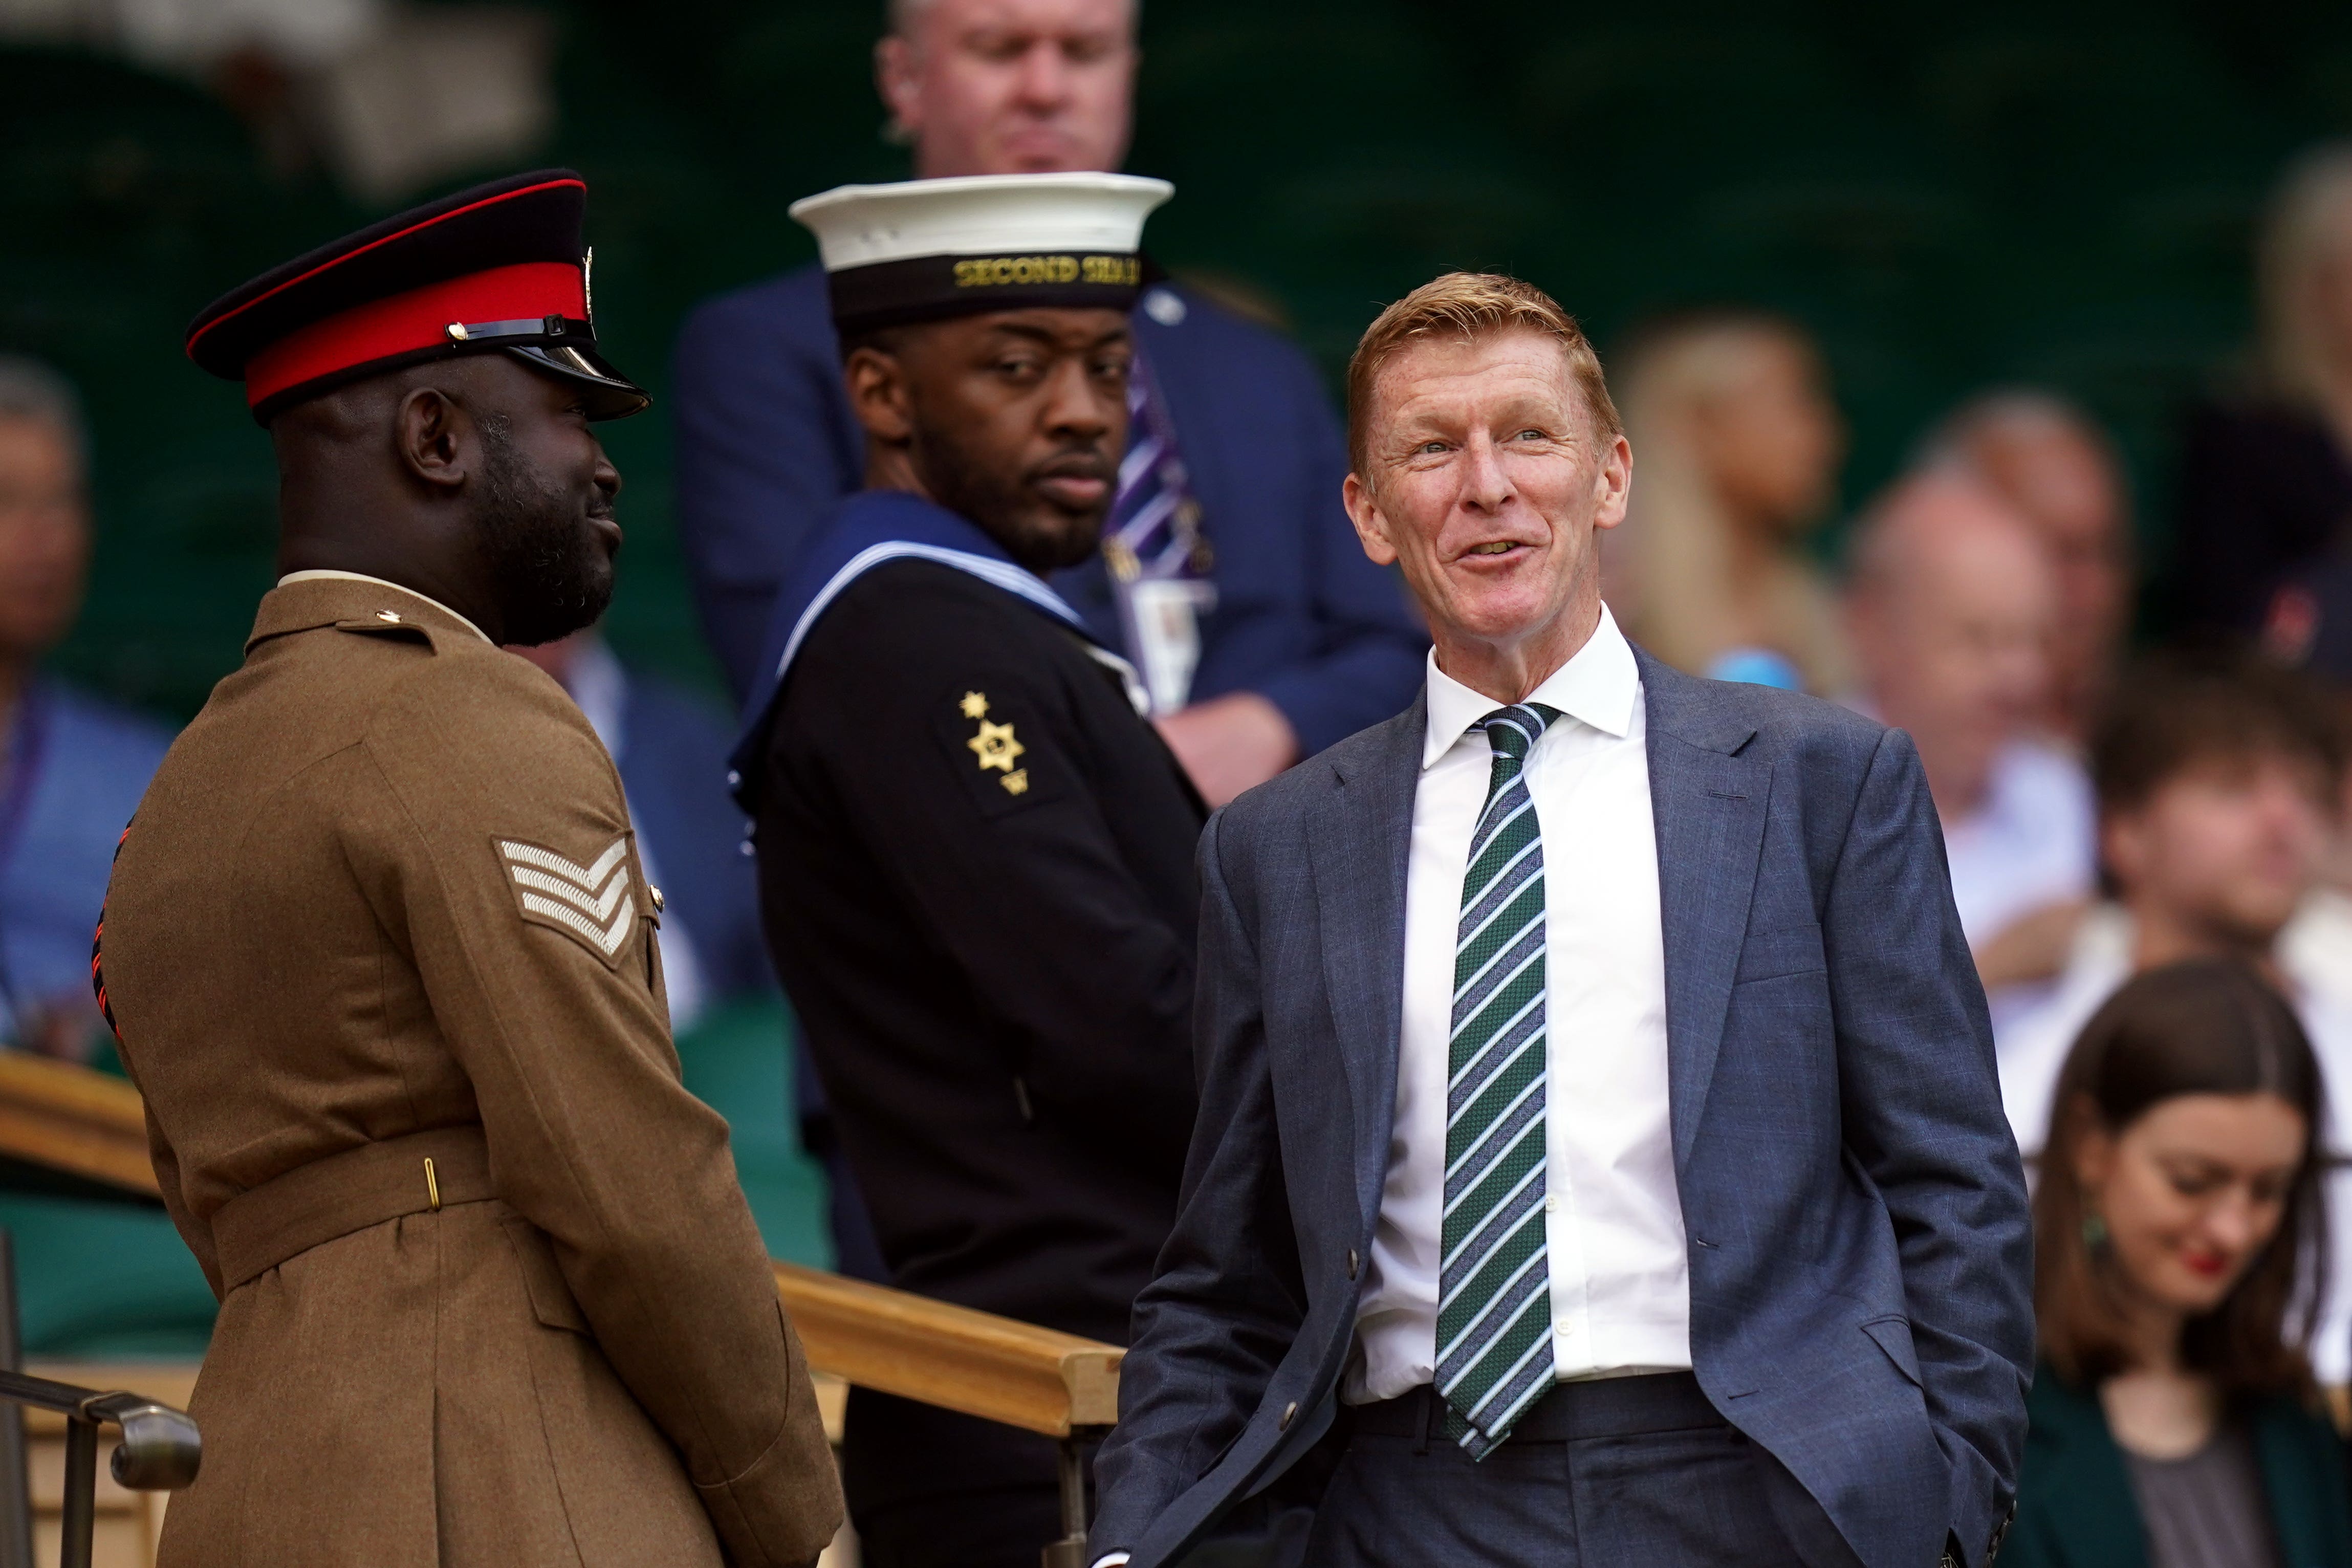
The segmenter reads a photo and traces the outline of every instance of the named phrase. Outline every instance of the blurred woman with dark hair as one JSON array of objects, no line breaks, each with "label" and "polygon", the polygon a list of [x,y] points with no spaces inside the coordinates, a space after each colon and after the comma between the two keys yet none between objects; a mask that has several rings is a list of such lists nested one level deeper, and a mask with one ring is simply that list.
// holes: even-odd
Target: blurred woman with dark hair
[{"label": "blurred woman with dark hair", "polygon": [[2294,1012],[2250,967],[2228,959],[2196,959],[2149,971],[2121,988],[2083,1030],[2063,1072],[2035,1196],[2038,1327],[2043,1361],[2032,1390],[2017,1519],[2000,1559],[2003,1568],[2352,1568],[2352,1517],[2341,1444],[2319,1408],[2305,1344],[2327,1271],[2318,1129],[2325,1123],[2321,1072]]}]

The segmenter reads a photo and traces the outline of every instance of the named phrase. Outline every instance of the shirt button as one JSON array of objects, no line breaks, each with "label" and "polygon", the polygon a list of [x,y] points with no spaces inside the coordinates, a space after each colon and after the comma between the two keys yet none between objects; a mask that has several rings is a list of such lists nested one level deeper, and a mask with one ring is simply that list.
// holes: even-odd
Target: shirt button
[{"label": "shirt button", "polygon": [[1553,1195],[1547,1195],[1544,1202],[1544,1208],[1547,1213],[1556,1213],[1559,1208],[1559,1199]]},{"label": "shirt button", "polygon": [[1572,1321],[1562,1319],[1555,1323],[1555,1331],[1561,1338],[1571,1337],[1576,1330]]}]

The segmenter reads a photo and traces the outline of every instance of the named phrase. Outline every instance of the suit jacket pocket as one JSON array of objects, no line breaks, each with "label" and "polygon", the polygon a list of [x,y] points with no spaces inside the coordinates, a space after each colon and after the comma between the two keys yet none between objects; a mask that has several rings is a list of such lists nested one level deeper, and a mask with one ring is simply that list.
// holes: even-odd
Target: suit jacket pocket
[{"label": "suit jacket pocket", "polygon": [[1924,1391],[1924,1382],[1917,1362],[1909,1321],[1902,1315],[1888,1315],[1865,1321],[1860,1325],[1861,1330],[1877,1344],[1908,1381]]},{"label": "suit jacket pocket", "polygon": [[1747,984],[1794,974],[1826,972],[1821,928],[1811,921],[1799,924],[1777,926],[1759,931],[1751,929],[1745,934],[1734,984]]},{"label": "suit jacket pocket", "polygon": [[585,1334],[592,1331],[554,1258],[547,1238],[537,1227],[517,1215],[501,1220],[501,1226],[513,1251],[535,1318],[545,1327]]}]

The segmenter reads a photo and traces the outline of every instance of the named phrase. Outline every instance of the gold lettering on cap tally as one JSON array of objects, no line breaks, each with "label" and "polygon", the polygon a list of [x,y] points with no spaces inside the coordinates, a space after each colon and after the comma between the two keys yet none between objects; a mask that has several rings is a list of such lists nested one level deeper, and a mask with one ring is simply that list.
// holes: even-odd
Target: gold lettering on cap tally
[{"label": "gold lettering on cap tally", "polygon": [[1097,285],[1132,287],[1140,283],[1140,259],[1131,256],[1093,255],[1079,257],[1066,254],[1014,257],[969,258],[956,261],[952,271],[958,289],[1081,282]]},{"label": "gold lettering on cap tally", "polygon": [[1140,281],[1140,259],[1132,256],[1095,255],[1083,258],[1082,269],[1083,280],[1088,283],[1125,287],[1138,286]]},{"label": "gold lettering on cap tally", "polygon": [[955,263],[954,275],[958,288],[1063,283],[1076,281],[1081,267],[1076,256],[1048,256],[970,258]]}]

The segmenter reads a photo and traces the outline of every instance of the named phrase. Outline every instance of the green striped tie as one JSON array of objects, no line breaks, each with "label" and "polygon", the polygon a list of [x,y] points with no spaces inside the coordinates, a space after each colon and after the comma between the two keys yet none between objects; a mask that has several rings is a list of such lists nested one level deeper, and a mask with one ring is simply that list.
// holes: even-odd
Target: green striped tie
[{"label": "green striped tie", "polygon": [[1544,705],[1526,703],[1496,710],[1480,721],[1494,752],[1487,796],[1472,841],[1463,890],[1451,1027],[1435,1387],[1447,1404],[1447,1432],[1475,1458],[1484,1458],[1554,1382],[1546,1236],[1546,980],[1544,877],[1538,824],[1522,773],[1527,753],[1559,712]]}]

